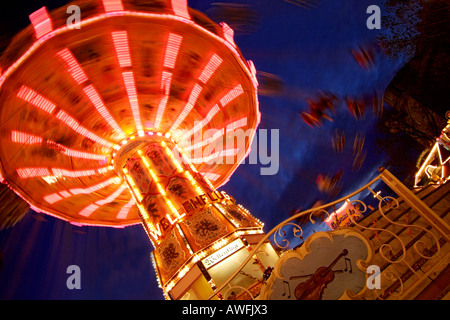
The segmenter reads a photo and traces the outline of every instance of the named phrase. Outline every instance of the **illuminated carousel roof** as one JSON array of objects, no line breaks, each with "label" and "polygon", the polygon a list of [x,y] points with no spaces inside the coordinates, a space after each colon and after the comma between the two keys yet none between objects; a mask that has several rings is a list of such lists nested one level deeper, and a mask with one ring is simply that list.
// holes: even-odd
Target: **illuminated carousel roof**
[{"label": "illuminated carousel roof", "polygon": [[[233,40],[233,31],[225,24],[217,25],[201,13],[187,8],[184,1],[125,1],[91,0],[70,3],[80,6],[82,19],[79,23],[67,25],[67,7],[50,12],[43,8],[30,15],[31,26],[16,36],[1,58],[0,133],[0,179],[31,205],[33,209],[76,223],[92,225],[119,226],[135,224],[140,222],[134,201],[126,185],[117,175],[113,166],[115,151],[128,140],[153,133],[169,136],[182,147],[197,169],[217,187],[225,183],[249,151],[253,134],[241,146],[227,149],[222,142],[230,129],[256,129],[259,119],[255,71],[252,63],[243,58]],[[215,129],[208,139],[194,141],[193,137],[201,135],[211,129]],[[224,158],[223,163],[217,163],[216,158]],[[224,157],[232,157],[234,161],[225,161]]]}]

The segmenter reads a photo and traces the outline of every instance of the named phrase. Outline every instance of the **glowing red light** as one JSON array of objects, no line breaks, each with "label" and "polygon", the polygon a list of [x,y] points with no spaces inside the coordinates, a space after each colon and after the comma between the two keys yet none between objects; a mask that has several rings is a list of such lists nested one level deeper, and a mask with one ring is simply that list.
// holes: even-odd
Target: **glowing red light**
[{"label": "glowing red light", "polygon": [[93,186],[86,188],[77,188],[71,189],[68,191],[74,195],[85,194],[89,194],[97,191],[105,187],[117,182],[117,177],[113,177],[105,181]]},{"label": "glowing red light", "polygon": [[233,122],[226,126],[226,129],[227,133],[236,129],[243,127],[247,125],[247,117],[243,117],[245,118],[242,118]]},{"label": "glowing red light", "polygon": [[23,85],[17,94],[18,97],[25,101],[46,112],[50,114],[56,109],[56,105],[51,102],[47,99],[30,88],[24,85]]},{"label": "glowing red light", "polygon": [[34,28],[36,37],[38,39],[45,35],[53,30],[53,28],[51,20],[46,9],[46,7],[42,7],[28,16]]},{"label": "glowing red light", "polygon": [[127,185],[124,183],[118,188],[112,194],[106,198],[98,201],[94,203],[100,206],[113,202],[121,193],[127,189]]},{"label": "glowing red light", "polygon": [[179,50],[181,43],[183,37],[179,35],[171,33],[170,32],[167,45],[164,62],[164,67],[170,68],[174,68]]},{"label": "glowing red light", "polygon": [[87,159],[94,160],[105,161],[109,158],[107,156],[98,154],[94,154],[77,150],[72,149],[62,146],[58,144],[63,149],[62,153],[67,156],[71,157]]},{"label": "glowing red light", "polygon": [[203,176],[207,179],[212,181],[216,181],[221,175],[209,172],[201,172],[199,173],[203,175],[201,176]]},{"label": "glowing red light", "polygon": [[69,49],[65,48],[57,53],[60,58],[63,59],[67,66],[69,72],[77,83],[80,84],[87,81],[88,79],[86,75],[77,61]]},{"label": "glowing red light", "polygon": [[220,102],[223,108],[224,107],[233,100],[244,92],[242,87],[241,84],[238,84],[238,85],[229,91],[220,101]]},{"label": "glowing red light", "polygon": [[176,129],[187,116],[194,107],[198,98],[198,97],[202,90],[201,86],[197,84],[195,84],[193,89],[191,92],[188,102],[180,114],[177,119],[173,124],[170,130],[170,131]]},{"label": "glowing red light", "polygon": [[24,144],[41,144],[43,140],[42,137],[37,136],[17,131],[11,131],[11,138],[12,142]]},{"label": "glowing red light", "polygon": [[171,82],[172,77],[172,73],[164,71],[163,71],[161,83],[161,89],[164,91],[164,95],[159,104],[156,116],[155,123],[155,127],[158,128],[162,119],[164,112],[166,106],[169,98]]},{"label": "glowing red light", "polygon": [[[47,143],[49,146],[53,146],[62,151],[60,152],[66,156],[87,159],[94,160],[105,161],[109,158],[107,156],[99,154],[94,154],[82,151],[71,149],[66,147],[51,140],[47,140]],[[24,144],[39,144],[43,143],[44,139],[42,137],[18,131],[11,131],[11,138],[12,142]],[[104,168],[105,172],[106,172],[108,168]]]},{"label": "glowing red light", "polygon": [[210,137],[206,138],[207,139],[203,138],[201,142],[195,143],[197,144],[187,146],[183,146],[183,151],[185,152],[202,147],[211,143],[222,137],[224,134],[224,129],[220,129],[222,130],[219,130]]},{"label": "glowing red light", "polygon": [[257,71],[255,66],[252,60],[247,60],[252,76],[252,81],[255,87],[256,88],[259,86],[256,74],[257,76]]},{"label": "glowing red light", "polygon": [[173,12],[177,15],[187,19],[190,19],[190,16],[188,12],[187,0],[173,0],[171,1]]},{"label": "glowing red light", "polygon": [[114,31],[116,32],[112,32],[112,36],[115,49],[116,53],[119,63],[120,67],[124,68],[125,67],[131,67],[131,59],[129,46],[128,37],[127,31]]},{"label": "glowing red light", "polygon": [[124,10],[123,5],[121,0],[102,0],[105,12],[122,11]]},{"label": "glowing red light", "polygon": [[45,195],[44,200],[51,204],[74,195],[87,194],[89,194],[97,191],[105,187],[117,182],[117,177],[114,177],[93,186],[85,188],[76,188],[68,190],[63,190],[58,193],[54,193],[46,196]]},{"label": "glowing red light", "polygon": [[66,198],[71,196],[71,194],[67,191],[63,191],[59,193],[63,198]]},{"label": "glowing red light", "polygon": [[25,179],[23,178],[39,177],[51,175],[48,169],[46,168],[21,168],[16,170],[20,178]]},{"label": "glowing red light", "polygon": [[121,128],[120,127],[108,111],[99,95],[95,89],[92,85],[88,85],[88,86],[83,89],[83,90],[97,110],[100,114],[116,132],[122,135],[125,135]]},{"label": "glowing red light", "polygon": [[216,104],[208,113],[205,118],[201,121],[201,128],[202,128],[208,124],[212,119],[220,110],[220,109]]},{"label": "glowing red light", "polygon": [[55,194],[48,195],[44,197],[44,200],[49,203],[52,204],[63,199],[64,198],[57,193],[53,193]]},{"label": "glowing red light", "polygon": [[101,206],[95,204],[91,204],[85,208],[81,211],[80,210],[79,215],[88,217],[89,216],[97,209]]},{"label": "glowing red light", "polygon": [[77,177],[92,176],[97,174],[97,171],[95,170],[83,170],[73,171],[65,169],[55,168],[50,169],[52,170],[53,175],[58,176],[75,178]]},{"label": "glowing red light", "polygon": [[207,125],[212,119],[220,110],[221,109],[217,106],[219,105],[214,105],[203,120],[198,122],[195,126],[182,136],[180,140],[182,141],[189,137]]},{"label": "glowing red light", "polygon": [[220,25],[221,25],[223,29],[224,37],[233,47],[236,47],[234,40],[234,32],[232,28],[228,26],[225,22],[221,22]]},{"label": "glowing red light", "polygon": [[193,158],[189,159],[191,163],[197,163],[199,164],[212,161],[216,159],[225,157],[236,156],[239,150],[238,148],[233,148],[235,149],[229,149],[221,150],[209,155],[210,156],[205,156],[198,158]]},{"label": "glowing red light", "polygon": [[126,219],[129,212],[133,206],[134,206],[136,202],[134,198],[132,196],[130,200],[130,201],[122,207],[118,214],[117,214],[116,218],[119,219]]},{"label": "glowing red light", "polygon": [[206,83],[214,73],[223,61],[217,54],[213,54],[213,55],[210,59],[199,77],[199,79],[202,83]]},{"label": "glowing red light", "polygon": [[136,127],[137,131],[143,130],[143,126],[142,126],[139,107],[134,77],[132,72],[128,72],[123,72],[122,74],[125,86],[128,96],[130,104]]},{"label": "glowing red light", "polygon": [[113,147],[115,145],[114,144],[105,140],[101,138],[82,126],[81,126],[79,122],[62,110],[61,110],[57,113],[56,118],[58,119],[65,123],[65,124],[76,132],[84,136],[89,139],[101,144],[109,148]]}]

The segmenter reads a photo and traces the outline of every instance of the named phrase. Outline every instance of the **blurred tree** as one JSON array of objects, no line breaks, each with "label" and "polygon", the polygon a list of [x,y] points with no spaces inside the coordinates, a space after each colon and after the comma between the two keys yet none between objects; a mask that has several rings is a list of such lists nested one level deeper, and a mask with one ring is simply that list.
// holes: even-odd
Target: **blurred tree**
[{"label": "blurred tree", "polygon": [[393,59],[397,59],[404,56],[408,60],[414,55],[415,47],[414,43],[419,35],[418,26],[419,20],[418,13],[420,9],[419,0],[406,1],[394,0],[387,0],[385,4],[386,13],[382,15],[382,30],[377,39],[378,39],[380,45],[387,55]]},{"label": "blurred tree", "polygon": [[444,119],[435,114],[432,110],[416,101],[405,93],[396,97],[390,85],[385,93],[385,101],[391,108],[385,106],[382,117],[378,121],[377,126],[384,129],[391,134],[404,134],[408,136],[419,144],[425,147],[434,142],[435,138],[439,135],[444,123]]},{"label": "blurred tree", "polygon": [[386,89],[383,100],[385,106],[382,116],[375,125],[378,135],[376,142],[380,152],[384,152],[387,157],[385,166],[399,177],[403,177],[407,185],[412,186],[414,182],[414,175],[417,171],[416,164],[421,152],[429,148],[445,125],[445,113],[448,109],[448,102],[450,98],[448,70],[450,56],[447,51],[450,46],[449,28],[450,6],[450,1],[434,0],[414,0],[410,1],[392,0],[386,0],[386,13],[383,17],[381,34],[378,38],[379,43],[387,55],[393,59],[402,57],[407,59],[407,63],[398,72]]},{"label": "blurred tree", "polygon": [[394,59],[403,57],[407,60],[413,57],[418,47],[423,47],[425,43],[429,43],[448,34],[449,24],[449,0],[410,0],[406,1],[402,0],[386,0],[385,7],[386,12],[382,16],[382,30],[378,38],[378,42],[388,56]]},{"label": "blurred tree", "polygon": [[417,160],[424,147],[413,136],[426,136],[428,139],[428,134],[415,130],[402,121],[397,122],[398,116],[398,111],[393,108],[385,107],[382,117],[375,123],[375,130],[377,134],[375,140],[376,148],[376,152],[385,154],[386,156],[383,166],[389,170],[406,184],[407,186],[412,187],[414,184],[414,176],[417,170],[416,166]]}]

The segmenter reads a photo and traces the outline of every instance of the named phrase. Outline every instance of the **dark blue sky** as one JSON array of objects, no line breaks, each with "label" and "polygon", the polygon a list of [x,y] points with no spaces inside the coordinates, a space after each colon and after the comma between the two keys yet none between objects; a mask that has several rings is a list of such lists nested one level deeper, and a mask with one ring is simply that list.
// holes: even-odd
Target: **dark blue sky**
[{"label": "dark blue sky", "polygon": [[[235,34],[235,40],[246,59],[253,60],[257,70],[277,75],[285,82],[285,92],[277,97],[260,96],[260,110],[262,114],[262,129],[279,129],[279,172],[275,175],[263,177],[260,173],[261,164],[242,164],[227,184],[222,188],[264,222],[266,232],[289,216],[289,212],[296,207],[307,209],[317,200],[323,198],[315,183],[318,173],[333,174],[342,169],[344,173],[342,179],[343,188],[339,197],[355,190],[377,175],[383,156],[375,151],[373,126],[375,118],[369,110],[364,120],[355,120],[344,105],[339,106],[334,122],[325,122],[322,128],[309,128],[296,113],[307,108],[305,99],[314,97],[319,89],[331,91],[339,97],[362,95],[377,90],[383,91],[404,62],[391,60],[377,53],[375,67],[369,71],[361,69],[351,56],[350,50],[360,44],[374,43],[378,31],[366,28],[366,8],[375,3],[383,9],[383,1],[367,0],[320,0],[315,9],[305,9],[282,0],[245,0],[228,2],[247,4],[257,13],[259,21],[254,32],[245,35]],[[0,272],[0,299],[163,299],[161,291],[156,285],[156,278],[148,256],[152,248],[143,229],[139,225],[122,229],[86,227],[81,228],[48,216],[31,213],[12,229],[0,231],[0,247],[3,252],[4,264]],[[53,8],[63,5],[65,1],[47,1],[35,0],[22,2],[9,12],[2,7],[2,25],[8,28],[26,27],[28,14],[44,5]],[[357,130],[366,134],[365,147],[368,155],[359,172],[352,172],[352,142]],[[68,290],[66,286],[66,268],[73,263],[81,268],[81,290]],[[342,154],[332,153],[331,136],[336,128],[345,130],[348,142]],[[211,7],[211,2],[204,0],[191,0],[189,5],[204,12]]]}]

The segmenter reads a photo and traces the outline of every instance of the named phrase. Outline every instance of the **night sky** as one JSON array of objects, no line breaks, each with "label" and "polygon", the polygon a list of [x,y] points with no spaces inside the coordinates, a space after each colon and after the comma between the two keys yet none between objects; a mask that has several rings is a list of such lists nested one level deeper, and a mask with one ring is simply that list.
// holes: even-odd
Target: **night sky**
[{"label": "night sky", "polygon": [[[343,169],[341,197],[357,189],[376,176],[385,156],[374,148],[376,135],[373,126],[377,118],[369,110],[363,120],[353,118],[344,104],[340,104],[333,122],[325,121],[321,128],[312,128],[305,124],[297,112],[308,108],[305,98],[314,98],[319,89],[330,91],[340,98],[384,90],[405,61],[391,61],[379,51],[376,56],[376,64],[372,70],[363,70],[352,57],[350,50],[360,44],[373,44],[379,31],[366,28],[367,7],[375,3],[383,9],[383,1],[367,0],[319,0],[315,8],[307,9],[282,0],[256,0],[226,1],[245,5],[255,12],[258,20],[249,31],[235,34],[235,41],[246,59],[252,59],[258,71],[278,76],[284,83],[283,92],[275,96],[260,96],[261,129],[279,129],[279,171],[274,175],[261,176],[260,171],[264,164],[242,164],[222,189],[231,195],[254,215],[264,222],[266,232],[288,217],[292,209],[309,209],[317,200],[332,201],[319,192],[315,182],[319,173],[332,175]],[[0,247],[3,253],[3,265],[0,271],[0,299],[163,299],[162,292],[156,285],[156,277],[149,258],[152,247],[142,227],[136,226],[119,229],[100,227],[78,227],[46,215],[31,212],[13,228],[0,232]],[[29,24],[28,15],[45,4],[50,9],[64,5],[66,1],[18,1],[12,9],[1,3],[2,33],[17,31]],[[365,133],[364,149],[368,156],[359,171],[352,171],[352,143],[357,131]],[[66,286],[68,265],[78,265],[81,270],[81,290],[69,290]],[[331,138],[335,129],[344,130],[348,141],[343,153],[333,153]],[[211,12],[211,2],[206,0],[191,0],[188,5],[206,13]]]}]

